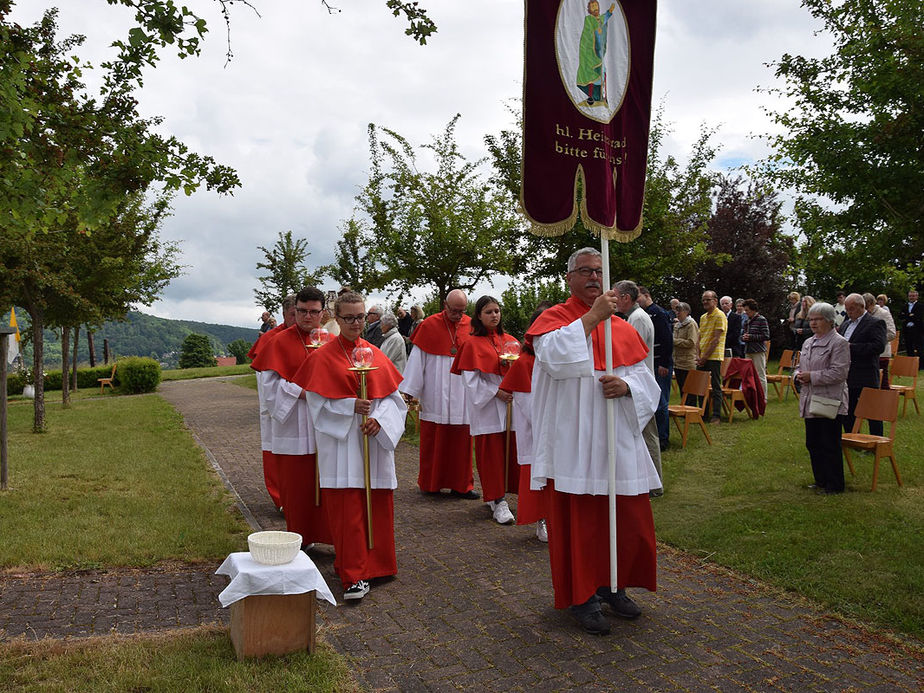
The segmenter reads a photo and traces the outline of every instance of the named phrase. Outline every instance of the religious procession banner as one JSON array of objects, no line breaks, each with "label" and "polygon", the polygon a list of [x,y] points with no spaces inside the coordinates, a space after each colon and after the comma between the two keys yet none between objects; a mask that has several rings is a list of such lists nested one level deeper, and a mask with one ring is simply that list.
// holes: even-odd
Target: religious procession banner
[{"label": "religious procession banner", "polygon": [[579,0],[525,0],[525,37],[522,182],[521,207],[536,234],[553,236],[565,233],[576,223],[580,198],[580,213],[585,227],[611,240],[628,241],[638,236],[641,229],[651,101],[656,10],[656,0],[595,1]]}]

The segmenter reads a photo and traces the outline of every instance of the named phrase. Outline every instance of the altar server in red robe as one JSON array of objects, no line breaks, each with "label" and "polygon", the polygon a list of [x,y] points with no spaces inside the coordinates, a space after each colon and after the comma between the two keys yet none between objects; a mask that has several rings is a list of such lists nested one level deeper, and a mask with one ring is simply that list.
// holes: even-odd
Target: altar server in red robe
[{"label": "altar server in red robe", "polygon": [[278,470],[278,466],[272,451],[272,425],[263,390],[264,374],[266,372],[253,367],[253,362],[262,347],[266,345],[281,332],[294,324],[296,312],[296,294],[289,294],[282,300],[283,324],[260,334],[248,352],[248,356],[251,360],[251,368],[255,369],[259,407],[262,459],[265,485],[273,503],[276,508],[282,509],[282,504]]},{"label": "altar server in red robe", "polygon": [[[583,248],[569,257],[567,279],[572,298],[543,312],[526,333],[536,355],[532,386],[534,450],[532,484],[547,487],[549,551],[556,609],[568,607],[587,633],[608,634],[609,625],[600,607],[605,602],[615,615],[635,619],[642,611],[625,593],[625,587],[656,588],[656,547],[649,492],[661,484],[641,432],[657,408],[661,391],[644,362],[648,349],[631,325],[612,315],[617,310],[615,292],[602,290],[602,257],[594,248]],[[618,592],[610,591],[607,437],[613,436],[616,454],[616,518]],[[614,375],[605,375],[605,338],[612,342]],[[615,401],[615,426],[607,431],[607,398]]]},{"label": "altar server in red robe", "polygon": [[[362,599],[368,592],[370,579],[397,574],[397,567],[394,541],[393,492],[397,485],[393,453],[404,432],[407,407],[397,389],[402,377],[390,360],[375,346],[361,338],[366,313],[363,296],[351,291],[339,296],[335,304],[335,316],[340,328],[340,335],[322,347],[296,374],[296,381],[307,390],[307,402],[316,433],[323,503],[327,510],[336,553],[334,565],[344,589],[344,600]],[[365,481],[363,457],[363,434],[369,437],[373,549],[368,548]],[[357,363],[354,351],[358,347],[371,349],[373,368],[366,373],[367,398],[359,399],[359,374],[348,369]]]},{"label": "altar server in red robe", "polygon": [[507,402],[512,402],[512,393],[499,389],[500,382],[510,363],[501,359],[507,341],[515,342],[518,350],[519,344],[515,338],[504,333],[499,302],[491,296],[482,296],[476,302],[475,315],[471,320],[471,337],[462,344],[453,363],[451,373],[462,378],[466,393],[466,406],[483,496],[492,513],[493,519],[500,524],[514,523],[514,517],[504,496],[509,488],[516,494],[518,486],[518,474],[515,433],[510,433],[508,479],[504,479],[507,436],[505,435]]},{"label": "altar server in red robe", "polygon": [[[500,385],[500,389],[511,393],[513,397],[513,428],[516,434],[519,475],[518,498],[516,519],[518,525],[523,525],[536,523],[536,538],[543,542],[548,542],[546,519],[546,494],[542,487],[532,488],[531,469],[533,456],[532,407],[532,398],[531,385],[535,356],[531,346],[525,344],[518,359],[512,362]],[[541,304],[530,320],[531,325],[548,304]]]},{"label": "altar server in red robe", "polygon": [[325,297],[316,287],[304,287],[296,296],[295,323],[279,333],[259,349],[252,366],[255,370],[263,371],[263,392],[266,408],[271,418],[272,436],[272,451],[276,460],[280,484],[281,500],[288,530],[301,534],[305,548],[314,543],[333,543],[324,508],[316,504],[316,448],[314,431],[309,416],[303,388],[293,381],[295,373],[304,362],[313,358],[315,351],[311,346],[311,331],[318,327]]},{"label": "altar server in red robe", "polygon": [[419,489],[425,493],[437,493],[446,487],[456,496],[478,500],[479,494],[473,490],[472,445],[466,401],[466,391],[461,376],[450,373],[452,364],[461,346],[470,336],[471,319],[464,312],[467,306],[467,296],[456,288],[447,294],[443,311],[427,318],[414,330],[411,339],[413,346],[404,371],[401,391],[420,401]]}]

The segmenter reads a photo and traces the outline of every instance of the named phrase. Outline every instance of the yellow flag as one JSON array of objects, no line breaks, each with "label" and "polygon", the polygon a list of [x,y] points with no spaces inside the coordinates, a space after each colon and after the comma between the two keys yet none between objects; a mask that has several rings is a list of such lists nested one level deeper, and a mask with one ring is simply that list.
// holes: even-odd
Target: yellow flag
[{"label": "yellow flag", "polygon": [[15,314],[15,309],[11,309],[11,312],[9,326],[16,329],[13,338],[9,343],[7,361],[11,364],[20,353],[20,344],[21,338]]}]

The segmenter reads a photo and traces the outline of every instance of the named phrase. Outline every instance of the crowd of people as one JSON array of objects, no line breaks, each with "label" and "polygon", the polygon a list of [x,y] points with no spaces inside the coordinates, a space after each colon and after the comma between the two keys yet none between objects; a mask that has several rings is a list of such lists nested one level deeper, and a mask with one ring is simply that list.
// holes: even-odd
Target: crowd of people
[{"label": "crowd of people", "polygon": [[[656,562],[651,500],[664,493],[660,453],[670,446],[668,406],[674,376],[682,389],[691,369],[707,371],[712,384],[711,421],[718,421],[722,406],[722,366],[727,356],[750,360],[759,404],[765,405],[770,326],[755,300],[702,293],[703,312],[697,323],[688,304],[672,298],[669,310],[658,305],[646,288],[626,279],[604,287],[600,252],[586,247],[571,255],[564,275],[571,297],[562,304],[537,306],[522,341],[504,331],[502,303],[488,294],[475,300],[473,317],[467,316],[468,298],[460,288],[448,293],[439,312],[426,318],[418,306],[389,311],[345,287],[330,307],[321,291],[310,286],[283,302],[283,324],[262,334],[251,353],[258,376],[265,479],[269,493],[285,515],[287,528],[302,535],[306,550],[315,542],[333,544],[345,599],[362,599],[375,578],[397,574],[392,496],[397,484],[393,451],[404,432],[409,403],[418,413],[420,437],[417,485],[421,493],[483,501],[489,519],[501,525],[535,523],[537,539],[548,543],[555,607],[568,609],[585,631],[601,635],[610,631],[604,608],[622,618],[634,618],[642,612],[625,590],[656,587]],[[880,385],[880,358],[886,358],[889,320],[873,295],[849,294],[837,306],[794,294],[786,321],[803,357],[794,373],[817,490],[833,494],[845,489],[839,439],[841,428],[849,429],[860,390]],[[920,328],[921,312],[913,292],[901,320],[906,330]],[[610,525],[610,493],[615,493],[615,528]],[[605,353],[612,351],[612,373],[606,372]],[[482,492],[475,491],[473,456]],[[615,529],[615,557],[607,549]],[[322,326],[330,340],[313,337]]]}]

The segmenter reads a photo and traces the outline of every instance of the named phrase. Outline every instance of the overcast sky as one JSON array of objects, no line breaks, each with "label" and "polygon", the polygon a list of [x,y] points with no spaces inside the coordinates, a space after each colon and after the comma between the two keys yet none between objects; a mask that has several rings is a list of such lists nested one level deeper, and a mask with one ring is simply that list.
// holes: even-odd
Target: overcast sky
[{"label": "overcast sky", "polygon": [[[173,217],[164,224],[163,238],[180,241],[186,273],[171,283],[158,303],[142,310],[163,317],[248,326],[256,325],[260,310],[254,303],[259,245],[271,246],[281,230],[309,240],[309,267],[332,262],[340,222],[351,215],[355,195],[368,177],[368,123],[395,129],[416,144],[424,143],[457,113],[463,114],[456,135],[467,157],[485,157],[483,136],[512,125],[506,103],[522,94],[523,0],[422,0],[439,28],[424,47],[404,35],[405,23],[388,13],[384,0],[332,0],[342,11],[330,16],[319,0],[252,0],[261,17],[235,3],[231,31],[234,60],[225,66],[226,39],[216,2],[189,0],[185,3],[207,19],[210,28],[200,57],[181,61],[167,53],[156,69],[148,72],[140,100],[143,114],[164,116],[164,129],[198,151],[237,169],[244,186],[229,198],[202,191],[175,200]],[[702,122],[718,128],[719,169],[760,159],[767,150],[755,136],[771,129],[760,105],[780,106],[777,100],[754,89],[774,85],[772,71],[763,65],[787,52],[818,56],[830,52],[827,38],[812,35],[817,26],[798,0],[659,0],[653,100],[664,101],[667,119],[674,127],[665,149],[682,158],[695,140]],[[132,13],[101,0],[62,0],[57,3],[17,0],[12,17],[21,23],[33,23],[48,6],[59,5],[61,32],[87,35],[82,55],[96,64],[112,53],[106,46],[126,33]]]}]

